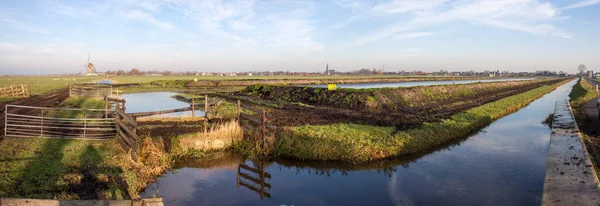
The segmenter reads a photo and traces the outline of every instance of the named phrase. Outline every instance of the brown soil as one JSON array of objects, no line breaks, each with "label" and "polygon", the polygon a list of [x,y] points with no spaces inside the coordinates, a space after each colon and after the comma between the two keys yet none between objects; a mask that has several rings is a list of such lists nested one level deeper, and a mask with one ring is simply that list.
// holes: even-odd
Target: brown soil
[{"label": "brown soil", "polygon": [[385,126],[395,126],[399,129],[404,129],[416,127],[424,122],[434,122],[471,108],[530,90],[539,87],[543,85],[555,83],[562,80],[540,82],[523,86],[503,88],[484,95],[474,95],[458,100],[441,101],[436,103],[422,106],[399,108],[380,107],[376,110],[374,110],[351,108],[353,109],[325,106],[320,106],[308,107],[286,102],[261,99],[255,96],[244,96],[255,100],[264,102],[283,105],[282,108],[268,108],[268,119],[276,126],[297,126],[309,124],[312,125],[319,125],[339,123],[350,123],[374,125]]},{"label": "brown soil", "polygon": [[[42,107],[55,107],[65,100],[69,95],[68,89],[67,88],[61,89],[48,92],[41,95],[31,96],[33,97],[19,99],[7,102],[0,103],[0,113],[4,114],[5,106],[6,104],[17,105],[29,106]],[[27,109],[18,109],[12,110],[11,108],[11,112],[15,112],[20,114],[33,115],[31,110]],[[5,116],[3,114],[0,121],[0,126],[2,124],[1,135],[4,135],[4,128]]]}]

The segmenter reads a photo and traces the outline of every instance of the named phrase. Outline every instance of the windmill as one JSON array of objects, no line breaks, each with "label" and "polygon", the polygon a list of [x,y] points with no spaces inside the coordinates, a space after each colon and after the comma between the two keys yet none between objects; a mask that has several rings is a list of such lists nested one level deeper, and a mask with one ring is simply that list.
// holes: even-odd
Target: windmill
[{"label": "windmill", "polygon": [[89,62],[90,56],[88,52],[88,60],[86,65],[84,65],[85,69],[85,75],[88,76],[96,76],[98,75],[93,64]]}]

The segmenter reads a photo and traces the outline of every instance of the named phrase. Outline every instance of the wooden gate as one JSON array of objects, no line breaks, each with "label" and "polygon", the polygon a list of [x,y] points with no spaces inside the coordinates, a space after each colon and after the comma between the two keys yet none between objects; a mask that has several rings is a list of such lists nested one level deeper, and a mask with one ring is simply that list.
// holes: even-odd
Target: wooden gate
[{"label": "wooden gate", "polygon": [[139,127],[136,121],[132,117],[128,115],[120,108],[115,108],[116,113],[114,117],[114,121],[116,124],[116,130],[118,135],[126,147],[131,148],[131,155],[133,160],[137,161],[137,155],[136,155],[138,148],[138,143],[140,139],[137,134]]},{"label": "wooden gate", "polygon": [[105,117],[107,110],[99,109],[52,108],[12,105],[5,105],[5,136],[10,137],[33,137],[56,138],[81,139],[102,140],[115,137],[116,133],[114,119]]},{"label": "wooden gate", "polygon": [[28,85],[24,85],[22,84],[19,86],[12,86],[1,88],[0,89],[0,98],[8,98],[13,97],[26,98],[30,97],[30,90]]}]

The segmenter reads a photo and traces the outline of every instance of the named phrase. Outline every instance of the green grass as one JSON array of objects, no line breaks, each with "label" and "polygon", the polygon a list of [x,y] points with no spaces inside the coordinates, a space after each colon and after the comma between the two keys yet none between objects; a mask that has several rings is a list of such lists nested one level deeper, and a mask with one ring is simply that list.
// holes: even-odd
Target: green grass
[{"label": "green grass", "polygon": [[365,162],[377,160],[403,155],[422,153],[437,147],[465,137],[478,131],[488,125],[494,120],[514,112],[547,93],[552,91],[557,87],[568,81],[564,81],[555,84],[543,86],[532,90],[480,106],[452,116],[439,122],[425,123],[419,128],[397,131],[395,127],[387,127],[351,124],[335,124],[331,125],[290,127],[288,131],[276,140],[273,146],[273,156],[286,157],[307,160],[333,160],[351,162]]},{"label": "green grass", "polygon": [[[105,143],[79,140],[30,138],[7,138],[0,145],[0,197],[59,199],[77,199],[84,198],[107,199],[130,199],[128,188],[120,184],[123,180],[122,168],[112,159],[119,153]],[[77,187],[87,187],[87,189],[74,191]]]},{"label": "green grass", "polygon": [[581,78],[575,86],[574,84],[574,86],[569,96],[570,96],[570,102],[574,107],[578,107],[584,103],[588,101],[597,97],[598,97],[598,93],[595,90],[595,86],[592,85],[586,81],[582,79]]},{"label": "green grass", "polygon": [[[16,85],[25,84],[30,86],[31,95],[38,95],[50,91],[62,88],[66,88],[69,84],[78,83],[88,83],[96,81],[102,79],[101,77],[94,77],[72,76],[0,76],[0,87],[7,87],[12,85]],[[0,102],[8,101],[16,98],[0,98]]]},{"label": "green grass", "polygon": [[121,76],[109,77],[119,83],[138,83],[155,81],[160,80],[192,80],[196,79],[201,80],[240,80],[263,79],[361,79],[384,78],[411,78],[434,79],[458,79],[481,78],[486,78],[484,77],[458,77],[436,76],[406,76],[384,75],[374,75],[370,76]]}]

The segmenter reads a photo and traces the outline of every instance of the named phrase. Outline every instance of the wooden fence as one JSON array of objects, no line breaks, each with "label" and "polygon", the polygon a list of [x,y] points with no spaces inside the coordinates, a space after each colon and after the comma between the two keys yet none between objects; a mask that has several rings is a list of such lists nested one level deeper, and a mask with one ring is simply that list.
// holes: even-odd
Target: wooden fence
[{"label": "wooden fence", "polygon": [[21,84],[22,85],[16,86],[12,85],[8,87],[0,88],[0,98],[9,98],[13,97],[22,98],[26,98],[30,97],[30,90],[29,85],[25,85]]},{"label": "wooden fence", "polygon": [[238,167],[237,178],[237,182],[236,187],[238,188],[241,186],[246,187],[246,188],[259,194],[262,200],[265,197],[271,198],[271,194],[267,190],[271,190],[272,188],[271,184],[267,183],[265,179],[271,179],[271,174],[264,171],[264,163],[260,162],[257,168],[253,168],[241,162]]},{"label": "wooden fence", "polygon": [[[56,138],[81,139],[100,140],[113,138],[116,134],[114,119],[103,117],[107,111],[102,109],[84,109],[35,107],[15,105],[5,105],[5,136],[10,137],[33,137]],[[25,114],[16,110],[28,110]]]},{"label": "wooden fence", "polygon": [[120,138],[119,139],[124,146],[131,149],[131,155],[133,160],[137,161],[137,155],[136,155],[138,148],[138,144],[140,139],[137,134],[139,127],[135,119],[129,115],[124,112],[120,107],[115,109],[114,121],[116,124],[116,129],[117,133]]},{"label": "wooden fence", "polygon": [[[237,100],[238,108],[238,120],[240,124],[246,133],[258,132],[258,139],[261,143],[261,147],[264,148],[266,147],[267,137],[275,137],[279,131],[278,127],[272,125],[272,122],[268,120],[268,116],[265,110],[259,110],[252,107],[242,107],[240,100]],[[251,111],[255,113],[255,115],[248,115],[242,113],[242,109],[246,109]]]},{"label": "wooden fence", "polygon": [[72,84],[70,85],[69,86],[69,96],[95,97],[98,97],[113,96],[113,94],[112,85],[100,84]]}]

